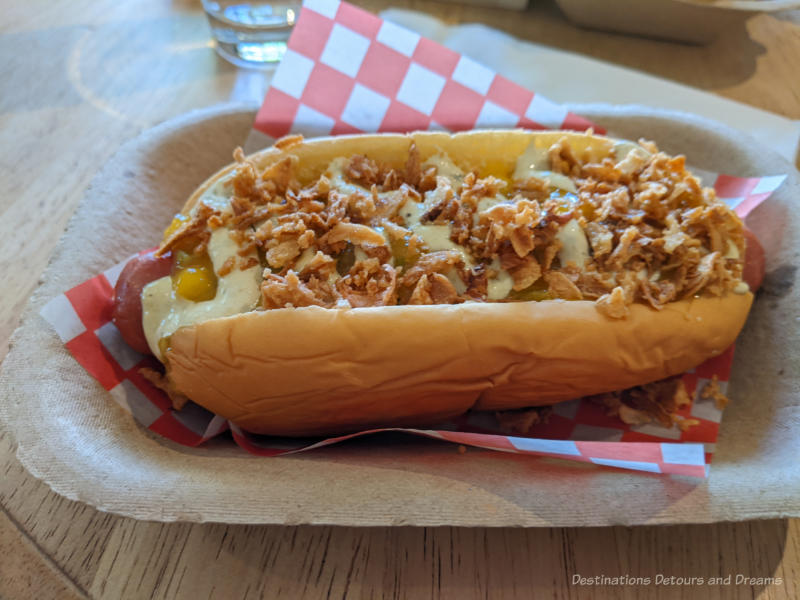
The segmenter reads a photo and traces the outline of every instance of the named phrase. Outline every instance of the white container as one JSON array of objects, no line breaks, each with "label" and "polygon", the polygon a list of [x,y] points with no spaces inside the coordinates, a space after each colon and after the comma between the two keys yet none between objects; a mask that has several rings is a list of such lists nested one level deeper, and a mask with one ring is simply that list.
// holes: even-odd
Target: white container
[{"label": "white container", "polygon": [[746,20],[758,13],[800,8],[800,1],[793,0],[579,0],[555,0],[570,21],[582,27],[632,34],[702,45],[711,43],[724,31],[734,28],[742,29]]},{"label": "white container", "polygon": [[450,2],[463,5],[471,5],[491,8],[493,7],[503,9],[524,11],[527,7],[530,0],[440,0],[444,2]]}]

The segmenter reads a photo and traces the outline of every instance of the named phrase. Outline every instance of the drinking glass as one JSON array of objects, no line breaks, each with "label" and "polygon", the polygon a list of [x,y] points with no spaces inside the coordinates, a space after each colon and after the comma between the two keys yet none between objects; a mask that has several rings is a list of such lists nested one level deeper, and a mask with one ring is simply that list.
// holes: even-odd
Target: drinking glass
[{"label": "drinking glass", "polygon": [[216,51],[225,59],[238,66],[257,68],[267,68],[272,67],[281,60],[286,50],[286,43],[302,6],[300,1],[242,2],[241,0],[201,0],[216,44]]}]

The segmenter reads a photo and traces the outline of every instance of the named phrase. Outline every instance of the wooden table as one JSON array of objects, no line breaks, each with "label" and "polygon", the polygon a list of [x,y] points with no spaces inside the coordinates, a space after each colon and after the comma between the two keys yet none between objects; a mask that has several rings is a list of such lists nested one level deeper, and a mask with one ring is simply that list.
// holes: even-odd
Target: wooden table
[{"label": "wooden table", "polygon": [[[103,513],[60,497],[24,471],[14,457],[14,444],[7,432],[0,432],[0,598],[123,598],[381,597],[516,598],[665,597],[678,596],[796,598],[800,580],[800,520],[696,526],[543,530],[289,527],[257,527],[139,522]],[[208,43],[208,33],[198,2],[145,0],[136,3],[92,0],[5,2],[0,13],[0,166],[0,273],[4,274],[0,310],[0,358],[6,354],[8,339],[55,243],[94,173],[122,143],[152,124],[196,108],[228,100],[239,82],[236,69],[217,58]],[[748,23],[748,37],[735,34],[702,48],[578,30],[566,22],[552,4],[536,0],[534,8],[522,13],[405,0],[391,3],[429,12],[449,22],[480,21],[523,38],[586,54],[673,79],[794,118],[800,118],[800,12],[757,16]],[[651,576],[705,577],[733,575],[730,586],[575,586],[573,576]],[[737,576],[782,578],[770,584],[735,585]],[[376,11],[390,6],[387,0],[359,2]]]}]

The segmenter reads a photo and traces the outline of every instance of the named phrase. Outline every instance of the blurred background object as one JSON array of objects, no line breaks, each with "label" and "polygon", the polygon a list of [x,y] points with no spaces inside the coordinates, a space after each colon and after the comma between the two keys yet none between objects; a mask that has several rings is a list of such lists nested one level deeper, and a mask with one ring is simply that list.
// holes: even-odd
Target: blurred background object
[{"label": "blurred background object", "polygon": [[489,7],[494,7],[503,9],[518,10],[525,10],[528,6],[530,0],[441,0],[444,2],[450,2],[463,5],[469,5]]},{"label": "blurred background object", "polygon": [[244,2],[240,0],[202,0],[203,7],[207,16],[217,51],[221,56],[238,66],[257,68],[269,68],[281,60],[286,50],[286,43],[299,13],[301,2],[289,0],[276,0],[268,2]]},{"label": "blurred background object", "polygon": [[586,28],[640,35],[701,45],[711,44],[721,33],[734,29],[744,29],[746,21],[757,13],[799,8],[800,1],[794,0],[604,0],[600,2],[593,0],[555,0],[570,21]]}]

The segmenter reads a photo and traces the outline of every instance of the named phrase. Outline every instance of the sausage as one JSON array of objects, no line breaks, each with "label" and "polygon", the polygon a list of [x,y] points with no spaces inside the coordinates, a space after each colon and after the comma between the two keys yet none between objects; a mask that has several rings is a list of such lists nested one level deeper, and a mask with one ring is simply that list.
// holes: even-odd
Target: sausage
[{"label": "sausage", "polygon": [[154,256],[154,249],[131,259],[124,267],[117,281],[115,288],[112,315],[112,320],[129,346],[139,352],[146,354],[151,354],[144,332],[142,324],[142,309],[141,294],[144,287],[149,283],[169,274],[172,267],[172,255],[168,253],[160,257]]},{"label": "sausage", "polygon": [[765,272],[765,253],[763,248],[756,236],[751,230],[744,228],[744,234],[746,242],[745,261],[742,278],[748,285],[751,291],[754,292],[758,290],[763,280]]}]

